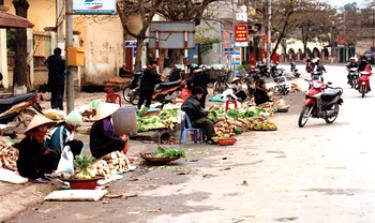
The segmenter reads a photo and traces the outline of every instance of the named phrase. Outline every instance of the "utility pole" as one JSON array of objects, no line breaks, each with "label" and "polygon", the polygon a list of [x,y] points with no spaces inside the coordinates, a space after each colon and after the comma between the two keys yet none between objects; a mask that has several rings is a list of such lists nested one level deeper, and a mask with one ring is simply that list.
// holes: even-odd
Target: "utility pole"
[{"label": "utility pole", "polygon": [[272,24],[271,23],[272,17],[271,0],[268,0],[268,25],[267,42],[267,66],[269,71],[271,68],[271,36],[271,28]]},{"label": "utility pole", "polygon": [[[73,0],[67,0],[66,3],[66,55],[66,59],[69,57],[68,52],[69,47],[73,47],[73,20],[72,16],[73,6]],[[74,76],[73,78],[74,68],[72,67],[67,64],[67,80],[66,89],[67,113],[69,113],[74,110]]]},{"label": "utility pole", "polygon": [[375,38],[375,11],[373,6],[372,8],[372,14],[373,12],[372,19],[372,23],[373,21],[372,27],[373,31],[372,40],[372,48],[374,48]]}]

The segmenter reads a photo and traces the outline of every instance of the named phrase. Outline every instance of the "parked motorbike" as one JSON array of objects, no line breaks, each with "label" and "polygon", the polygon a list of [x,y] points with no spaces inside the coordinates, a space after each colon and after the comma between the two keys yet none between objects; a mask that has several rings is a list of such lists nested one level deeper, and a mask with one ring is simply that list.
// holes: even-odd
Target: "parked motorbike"
[{"label": "parked motorbike", "polygon": [[290,70],[292,73],[294,77],[299,78],[301,74],[299,73],[297,67],[296,69],[296,64],[293,60],[290,64],[291,67]]},{"label": "parked motorbike", "polygon": [[304,127],[310,117],[315,118],[321,118],[325,120],[327,124],[333,123],[337,118],[339,114],[339,107],[343,102],[342,96],[343,92],[342,88],[331,87],[331,83],[325,84],[324,82],[316,80],[309,81],[309,85],[312,86],[307,92],[305,102],[302,110],[299,117],[298,124],[300,128]]},{"label": "parked motorbike", "polygon": [[359,76],[358,73],[358,69],[355,67],[353,67],[349,69],[349,76],[348,74],[349,80],[349,84],[351,87],[352,88],[356,88],[356,87],[358,83]]},{"label": "parked motorbike", "polygon": [[[162,103],[169,99],[167,97],[180,90],[184,87],[185,83],[186,82],[182,80],[181,73],[180,75],[180,79],[174,81],[157,84],[155,87],[154,92],[152,96],[152,100],[154,100],[158,101]],[[137,105],[138,103],[140,91],[139,80],[140,82],[140,77],[143,73],[136,73],[133,78],[129,85],[125,88],[123,90],[123,94],[125,101],[126,101],[134,105]]]},{"label": "parked motorbike", "polygon": [[[2,134],[12,134],[19,128],[25,129],[31,120],[34,115],[38,114],[43,114],[42,109],[39,103],[40,95],[35,91],[17,96],[5,97],[7,98],[0,98],[0,124],[4,124],[9,126],[5,128],[5,132],[2,132]],[[10,123],[15,123],[11,125]]]},{"label": "parked motorbike", "polygon": [[361,73],[360,71],[360,76],[358,80],[357,90],[361,93],[363,99],[365,97],[365,93],[366,95],[370,90],[370,76],[373,74],[367,71],[362,71]]},{"label": "parked motorbike", "polygon": [[270,76],[270,72],[269,72],[266,64],[261,63],[256,65],[257,73],[262,77],[268,77]]},{"label": "parked motorbike", "polygon": [[277,69],[272,76],[273,76],[273,79],[276,84],[276,88],[281,95],[287,95],[289,92],[289,84],[287,83],[287,79],[284,74],[284,71],[281,69]]},{"label": "parked motorbike", "polygon": [[139,98],[139,93],[136,92],[138,91],[134,91],[138,86],[139,88],[140,80],[140,79],[143,73],[141,72],[135,72],[137,73],[133,73],[132,78],[129,84],[125,87],[124,87],[122,91],[124,100],[129,103],[137,105]]},{"label": "parked motorbike", "polygon": [[225,73],[221,75],[218,75],[215,82],[214,81],[213,89],[214,95],[219,93],[223,93],[229,87],[228,82],[229,76],[232,74],[225,74]]}]

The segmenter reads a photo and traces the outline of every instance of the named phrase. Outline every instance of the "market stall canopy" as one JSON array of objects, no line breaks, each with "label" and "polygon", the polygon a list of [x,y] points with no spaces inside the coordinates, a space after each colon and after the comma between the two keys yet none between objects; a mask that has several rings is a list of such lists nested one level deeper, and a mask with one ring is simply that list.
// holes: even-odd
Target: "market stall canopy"
[{"label": "market stall canopy", "polygon": [[32,28],[33,26],[33,24],[26,19],[26,18],[5,12],[0,11],[0,28]]}]

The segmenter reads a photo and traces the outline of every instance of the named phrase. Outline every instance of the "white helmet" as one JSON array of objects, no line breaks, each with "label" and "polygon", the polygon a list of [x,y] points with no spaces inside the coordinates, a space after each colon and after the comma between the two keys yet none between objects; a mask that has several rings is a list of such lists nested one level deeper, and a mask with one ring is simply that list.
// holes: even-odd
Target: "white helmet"
[{"label": "white helmet", "polygon": [[312,61],[312,63],[316,63],[320,61],[320,58],[319,57],[315,57]]},{"label": "white helmet", "polygon": [[351,61],[357,62],[358,60],[358,58],[356,57],[352,57],[348,59]]}]

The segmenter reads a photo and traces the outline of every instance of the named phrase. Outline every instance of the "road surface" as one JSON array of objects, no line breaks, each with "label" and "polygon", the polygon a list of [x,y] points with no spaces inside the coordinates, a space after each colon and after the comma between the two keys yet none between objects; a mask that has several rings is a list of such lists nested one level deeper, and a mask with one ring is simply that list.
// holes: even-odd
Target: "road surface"
[{"label": "road surface", "polygon": [[279,126],[278,132],[251,132],[238,137],[238,143],[233,147],[222,148],[197,145],[190,148],[191,157],[179,167],[148,169],[141,173],[134,173],[123,180],[114,184],[110,189],[112,193],[129,192],[137,192],[137,197],[125,199],[108,199],[94,203],[58,203],[48,202],[25,211],[9,222],[107,222],[190,223],[289,222],[317,223],[350,222],[375,222],[375,137],[373,127],[375,122],[374,118],[375,98],[372,92],[362,99],[358,92],[347,87],[346,80],[346,72],[344,66],[327,66],[328,74],[324,77],[335,85],[344,87],[344,103],[340,110],[340,115],[334,124],[328,125],[322,120],[309,120],[305,128],[301,129],[296,125],[303,100],[303,94],[294,94],[286,98],[293,106],[288,114],[277,114],[272,120]]}]

